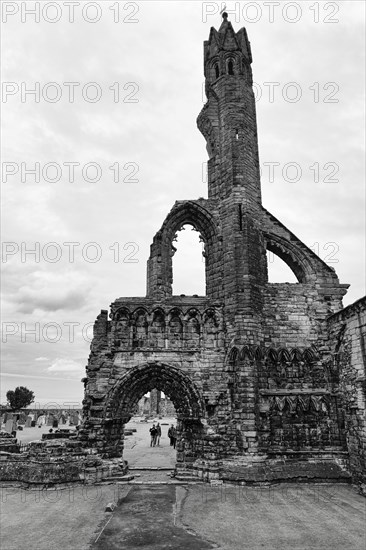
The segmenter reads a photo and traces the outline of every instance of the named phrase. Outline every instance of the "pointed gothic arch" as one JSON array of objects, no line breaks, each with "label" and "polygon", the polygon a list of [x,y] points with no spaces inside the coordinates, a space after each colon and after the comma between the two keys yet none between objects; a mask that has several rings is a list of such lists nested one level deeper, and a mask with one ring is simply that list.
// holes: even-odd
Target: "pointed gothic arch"
[{"label": "pointed gothic arch", "polygon": [[170,398],[174,405],[177,414],[177,418],[183,431],[188,424],[196,430],[197,437],[203,428],[200,421],[206,417],[204,402],[198,389],[189,376],[181,370],[168,364],[157,362],[151,362],[133,367],[116,382],[107,395],[103,414],[102,435],[105,456],[123,456],[123,430],[124,426],[132,416],[138,402],[145,394],[153,389],[161,390]]},{"label": "pointed gothic arch", "polygon": [[148,264],[148,294],[154,291],[158,295],[168,296],[172,295],[173,272],[172,259],[175,252],[175,248],[173,242],[176,237],[176,233],[185,225],[190,225],[197,230],[204,244],[204,248],[206,284],[206,295],[209,296],[211,289],[211,280],[214,272],[212,258],[216,255],[220,245],[219,238],[220,225],[212,213],[205,208],[205,199],[194,201],[184,201],[176,202],[174,206],[166,218],[159,232],[155,235]]},{"label": "pointed gothic arch", "polygon": [[177,201],[165,220],[161,229],[161,233],[169,238],[173,239],[174,235],[183,225],[188,224],[196,228],[196,230],[200,232],[205,242],[211,242],[217,234],[217,222],[210,211],[205,208],[202,199],[202,204],[198,201]]},{"label": "pointed gothic arch", "polygon": [[235,75],[234,67],[235,65],[234,59],[230,57],[227,61],[227,74],[230,75]]},{"label": "pointed gothic arch", "polygon": [[127,307],[121,307],[115,312],[114,317],[114,328],[115,326],[114,335],[114,343],[117,347],[126,348],[129,346],[130,342],[131,313]]}]

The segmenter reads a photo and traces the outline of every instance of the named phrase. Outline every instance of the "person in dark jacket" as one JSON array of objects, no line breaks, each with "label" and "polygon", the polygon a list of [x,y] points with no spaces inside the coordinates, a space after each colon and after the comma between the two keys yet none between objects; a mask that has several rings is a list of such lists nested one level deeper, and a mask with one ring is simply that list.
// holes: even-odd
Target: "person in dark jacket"
[{"label": "person in dark jacket", "polygon": [[151,438],[150,447],[155,446],[156,442],[157,431],[155,425],[154,423],[153,426],[149,429]]},{"label": "person in dark jacket", "polygon": [[170,439],[170,446],[173,446],[174,450],[176,447],[176,442],[177,434],[176,429],[172,423],[171,426],[168,431],[168,436]]},{"label": "person in dark jacket", "polygon": [[167,434],[170,440],[170,446],[173,446],[173,431],[174,427],[172,423],[171,426],[170,426]]},{"label": "person in dark jacket", "polygon": [[157,423],[156,430],[157,431],[156,436],[156,441],[158,447],[160,444],[160,438],[162,434],[161,427],[159,423]]}]

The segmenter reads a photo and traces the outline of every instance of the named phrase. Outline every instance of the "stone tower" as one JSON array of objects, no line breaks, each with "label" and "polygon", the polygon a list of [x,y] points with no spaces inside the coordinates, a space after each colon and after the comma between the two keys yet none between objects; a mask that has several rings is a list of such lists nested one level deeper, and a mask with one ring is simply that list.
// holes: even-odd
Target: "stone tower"
[{"label": "stone tower", "polygon": [[[346,448],[345,432],[328,332],[328,317],[342,308],[342,298],[348,286],[340,284],[334,271],[261,205],[261,195],[255,100],[252,86],[251,49],[245,28],[236,33],[224,13],[220,30],[211,29],[209,39],[204,44],[204,67],[207,101],[197,119],[198,126],[207,143],[208,161],[208,199],[177,201],[153,240],[147,267],[147,296],[143,298],[118,298],[108,311],[103,309],[96,322],[85,382],[84,424],[79,433],[84,445],[96,447],[104,457],[123,456],[123,428],[143,395],[154,389],[164,392],[173,402],[178,418],[177,471],[189,469],[201,478],[217,477],[238,480],[263,480],[302,476],[305,462],[313,477],[323,478],[347,476],[342,462]],[[206,296],[172,296],[172,259],[176,234],[185,224],[190,224],[199,232],[205,246],[206,272]],[[280,257],[294,272],[298,283],[272,284],[268,282],[266,254],[268,250]],[[335,466],[334,456],[340,457]]]}]

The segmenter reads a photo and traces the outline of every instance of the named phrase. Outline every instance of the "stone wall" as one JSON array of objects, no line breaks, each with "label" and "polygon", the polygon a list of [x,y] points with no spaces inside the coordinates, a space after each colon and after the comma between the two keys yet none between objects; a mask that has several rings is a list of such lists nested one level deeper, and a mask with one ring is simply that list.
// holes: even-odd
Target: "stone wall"
[{"label": "stone wall", "polygon": [[[195,417],[198,407],[202,418],[204,406],[215,408],[220,394],[227,389],[221,380],[221,370],[225,357],[222,316],[221,309],[205,299],[176,297],[158,304],[148,300],[127,298],[117,300],[111,307],[111,321],[106,321],[105,311],[96,320],[87,371],[84,405],[85,423],[78,433],[85,446],[93,446],[106,455],[120,456],[123,450],[123,426],[133,414],[141,398],[149,391],[157,389],[164,392],[174,404],[176,414],[182,419]],[[110,422],[106,422],[108,414],[112,417]],[[120,422],[114,421],[119,416]]]},{"label": "stone wall", "polygon": [[366,345],[366,298],[362,298],[346,308],[331,316],[328,320],[329,332],[332,355],[330,365],[338,382],[338,386],[341,397],[341,413],[343,414],[346,434],[347,448],[349,453],[350,467],[354,482],[358,484],[366,495],[366,355],[365,351]]}]

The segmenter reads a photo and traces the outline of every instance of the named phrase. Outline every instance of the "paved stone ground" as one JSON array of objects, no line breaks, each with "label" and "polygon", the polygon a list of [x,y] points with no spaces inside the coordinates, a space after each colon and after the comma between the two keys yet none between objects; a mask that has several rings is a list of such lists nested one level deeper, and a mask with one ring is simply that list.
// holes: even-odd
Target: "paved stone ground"
[{"label": "paved stone ground", "polygon": [[[101,534],[92,549],[103,550],[145,548],[150,550],[170,548],[174,549],[219,548],[223,550],[249,549],[254,550],[366,550],[366,499],[356,494],[352,487],[345,485],[285,485],[261,488],[226,485],[215,487],[205,484],[179,486],[147,485],[130,485],[127,496],[121,500],[111,519],[101,527]],[[161,447],[150,448],[149,429],[153,423],[146,424],[132,421],[127,427],[136,427],[137,433],[125,438],[125,454],[137,482],[158,482],[171,481],[167,471],[136,470],[133,468],[175,467],[175,452],[170,446],[166,434],[169,426],[164,426]],[[174,418],[162,421],[172,423]]]},{"label": "paved stone ground", "polygon": [[105,508],[108,503],[116,499],[116,486],[110,485],[101,487],[88,487],[74,486],[61,490],[25,490],[15,487],[1,487],[1,501],[0,546],[1,550],[88,550],[91,541],[96,539],[99,529],[98,525],[105,521]]},{"label": "paved stone ground", "polygon": [[112,550],[143,548],[154,550],[170,549],[179,550],[201,550],[213,548],[211,544],[183,527],[177,524],[176,511],[177,507],[176,500],[176,487],[163,485],[149,486],[132,486],[130,492],[115,512],[99,538],[91,547],[96,550]]},{"label": "paved stone ground", "polygon": [[[219,548],[225,550],[365,550],[366,500],[355,492],[350,485],[285,485],[274,488],[244,488],[229,486],[214,488],[202,484],[182,486],[166,485],[126,485],[113,484],[96,487],[74,487],[60,491],[24,491],[14,488],[2,488],[1,550],[92,550],[169,549],[193,549]],[[112,514],[104,513],[106,503],[119,500],[119,505]]]},{"label": "paved stone ground", "polygon": [[[207,484],[172,485],[162,483],[169,479],[167,470],[132,470],[136,475],[135,480],[145,483],[132,485],[117,483],[86,487],[74,486],[61,490],[31,491],[13,487],[3,487],[1,502],[2,509],[0,546],[2,550],[114,550],[147,549],[202,550],[213,548],[230,550],[366,550],[366,499],[358,494],[348,485],[289,484],[262,488],[227,485],[212,487]],[[151,424],[132,424],[138,430],[135,436],[126,437],[126,456],[132,468],[174,467],[175,453],[163,437],[161,448],[150,448],[148,431]],[[105,513],[106,504],[113,501],[119,503],[113,513]],[[167,431],[168,426],[163,426],[163,433]]]},{"label": "paved stone ground", "polygon": [[[226,486],[219,488],[190,486],[183,501],[181,515],[183,524],[194,529],[198,535],[215,542],[221,550],[247,549],[254,550],[264,549],[273,550],[366,550],[366,501],[364,497],[357,495],[352,487],[345,485],[286,484],[275,487],[260,488],[250,487]],[[178,487],[178,492],[185,489]]]},{"label": "paved stone ground", "polygon": [[100,534],[92,546],[92,550],[109,550],[142,548],[151,550],[166,549],[197,549],[216,548],[227,550],[363,550],[366,546],[366,530],[365,499],[355,493],[352,487],[344,485],[293,485],[288,484],[270,488],[227,486],[213,488],[207,485],[184,486],[155,485],[131,486],[127,496],[121,499],[118,507],[102,528]]},{"label": "paved stone ground", "polygon": [[137,432],[130,436],[125,437],[125,442],[124,457],[128,462],[130,467],[137,468],[161,467],[174,469],[176,460],[176,451],[170,445],[170,441],[167,435],[170,423],[176,424],[176,420],[173,418],[162,419],[164,420],[157,420],[161,423],[165,423],[161,426],[162,430],[162,435],[159,446],[150,447],[150,438],[149,431],[153,422],[142,423],[137,420],[132,420],[126,425],[126,429],[131,428],[136,428]]}]

